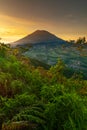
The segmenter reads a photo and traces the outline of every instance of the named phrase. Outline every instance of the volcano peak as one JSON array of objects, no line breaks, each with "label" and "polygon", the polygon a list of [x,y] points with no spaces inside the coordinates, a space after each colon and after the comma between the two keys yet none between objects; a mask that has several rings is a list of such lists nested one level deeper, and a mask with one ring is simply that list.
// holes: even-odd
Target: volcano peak
[{"label": "volcano peak", "polygon": [[45,43],[57,43],[66,42],[64,41],[53,34],[45,30],[36,30],[36,31],[31,34],[30,34],[23,38],[13,43],[13,46],[19,45],[32,44]]}]

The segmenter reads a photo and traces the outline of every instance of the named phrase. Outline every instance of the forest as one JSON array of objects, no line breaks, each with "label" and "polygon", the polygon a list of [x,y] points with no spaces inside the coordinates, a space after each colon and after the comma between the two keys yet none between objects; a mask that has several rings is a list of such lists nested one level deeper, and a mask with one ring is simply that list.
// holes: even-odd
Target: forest
[{"label": "forest", "polygon": [[1,43],[0,46],[0,130],[87,130],[87,80],[83,78],[83,76],[82,75],[75,72],[71,69],[66,66],[61,59],[59,60],[58,60],[57,64],[53,66],[48,68],[40,66],[36,66],[32,64],[30,59],[20,54],[23,50],[15,48],[12,48],[8,45]]}]

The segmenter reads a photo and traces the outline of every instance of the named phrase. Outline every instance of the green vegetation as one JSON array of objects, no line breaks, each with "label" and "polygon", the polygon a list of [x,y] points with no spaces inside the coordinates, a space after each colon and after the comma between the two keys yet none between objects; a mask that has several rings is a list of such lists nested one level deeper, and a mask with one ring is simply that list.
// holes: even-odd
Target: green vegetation
[{"label": "green vegetation", "polygon": [[[11,49],[9,45],[0,44],[0,130],[87,130],[87,80],[83,79],[81,75],[74,72],[70,69],[69,69],[60,59],[56,65],[48,69],[46,69],[40,66],[33,66],[30,60],[24,56],[20,54],[20,50],[15,49]],[[33,60],[33,64],[37,62],[36,61],[34,62]]]}]

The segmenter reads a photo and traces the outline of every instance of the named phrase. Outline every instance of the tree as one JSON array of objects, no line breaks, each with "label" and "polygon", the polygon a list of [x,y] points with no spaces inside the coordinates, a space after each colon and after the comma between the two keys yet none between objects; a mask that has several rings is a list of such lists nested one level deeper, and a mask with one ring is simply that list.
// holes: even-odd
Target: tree
[{"label": "tree", "polygon": [[84,37],[81,38],[81,36],[78,40],[77,38],[76,44],[83,44],[87,43],[86,40],[86,38]]}]

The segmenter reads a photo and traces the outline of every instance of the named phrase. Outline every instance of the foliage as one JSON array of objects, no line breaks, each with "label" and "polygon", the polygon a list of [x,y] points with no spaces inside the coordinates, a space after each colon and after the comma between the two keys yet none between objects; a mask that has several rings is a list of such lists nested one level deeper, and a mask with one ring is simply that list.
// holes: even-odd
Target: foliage
[{"label": "foliage", "polygon": [[5,130],[20,130],[24,129],[29,130],[27,129],[46,130],[87,130],[87,80],[84,80],[83,77],[67,67],[63,62],[64,61],[59,60],[57,64],[49,69],[47,70],[42,67],[38,66],[40,67],[33,66],[29,59],[21,55],[20,51],[16,50],[10,48],[10,47],[3,44],[0,44],[0,129]]},{"label": "foliage", "polygon": [[85,115],[85,112],[84,114],[85,109],[83,104],[80,98],[81,97],[79,97],[75,94],[67,94],[69,93],[65,94],[67,93],[64,94],[60,96],[55,97],[52,103],[48,103],[47,106],[46,113],[48,122],[47,126],[48,124],[48,129],[52,130],[57,129],[55,130],[59,129],[61,130],[63,129],[68,130],[72,129],[70,130],[78,130],[76,129],[82,130],[84,127],[85,117],[84,119]]}]

